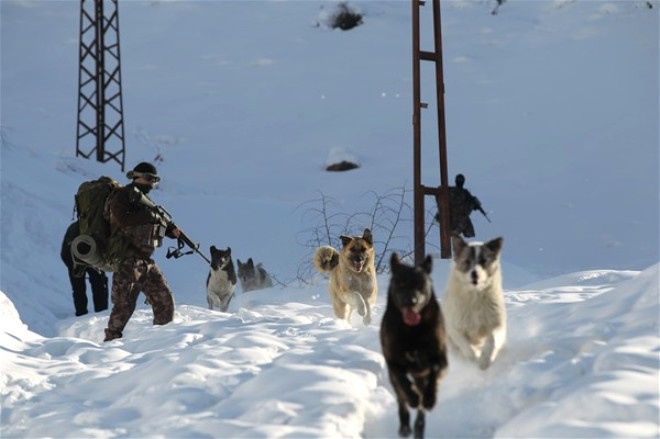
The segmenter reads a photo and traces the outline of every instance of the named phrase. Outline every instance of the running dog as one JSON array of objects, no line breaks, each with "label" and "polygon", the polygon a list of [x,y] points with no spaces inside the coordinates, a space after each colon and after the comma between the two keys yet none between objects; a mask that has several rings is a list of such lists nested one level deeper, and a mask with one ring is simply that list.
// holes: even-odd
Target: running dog
[{"label": "running dog", "polygon": [[273,283],[270,276],[260,263],[255,266],[252,258],[249,258],[247,262],[243,264],[239,259],[237,259],[238,267],[238,275],[243,293],[255,290],[272,287]]},{"label": "running dog", "polygon": [[237,280],[231,255],[231,248],[229,247],[225,250],[219,250],[214,246],[210,246],[211,262],[211,268],[206,282],[207,290],[207,300],[209,309],[218,309],[224,313],[227,309],[230,301],[233,296]]},{"label": "running dog", "polygon": [[363,323],[368,326],[372,319],[372,307],[376,302],[378,291],[374,258],[373,238],[370,229],[366,228],[361,236],[340,236],[343,246],[341,252],[330,246],[322,246],[317,248],[313,257],[313,264],[320,273],[329,273],[330,277],[328,289],[336,317],[350,321],[353,310],[357,309],[358,314],[363,317]]},{"label": "running dog", "polygon": [[452,236],[452,242],[454,253],[447,287],[442,299],[442,305],[445,312],[448,341],[465,357],[476,362],[482,370],[487,369],[496,358],[505,343],[507,330],[500,263],[500,255],[503,242],[503,238],[497,238],[485,243],[468,243],[458,236]]},{"label": "running dog", "polygon": [[408,437],[411,431],[409,406],[418,411],[414,425],[414,438],[423,438],[425,426],[425,411],[429,411],[436,405],[438,384],[448,365],[445,338],[445,331],[442,312],[434,292],[430,275],[432,267],[432,258],[428,255],[421,265],[413,267],[401,263],[397,254],[393,253],[391,259],[391,271],[392,275],[388,291],[386,308],[381,324],[380,335],[382,350],[386,363],[391,384],[396,394],[400,425],[398,434],[402,437]]}]

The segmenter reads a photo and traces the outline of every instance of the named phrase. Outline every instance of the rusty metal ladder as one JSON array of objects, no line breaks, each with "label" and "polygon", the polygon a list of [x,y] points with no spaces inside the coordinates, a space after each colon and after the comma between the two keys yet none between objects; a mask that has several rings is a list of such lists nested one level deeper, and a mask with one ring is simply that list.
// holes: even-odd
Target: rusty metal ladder
[{"label": "rusty metal ladder", "polygon": [[[424,195],[439,196],[440,212],[440,240],[441,258],[446,259],[451,258],[449,203],[445,117],[441,27],[440,0],[431,0],[433,5],[434,51],[421,51],[420,46],[420,8],[427,3],[423,0],[412,0],[413,42],[413,86],[414,108],[413,120],[414,134],[414,222],[415,264],[421,263],[425,256],[425,218]],[[422,183],[421,168],[421,110],[428,108],[428,103],[421,102],[421,61],[435,62],[435,75],[439,145],[439,159],[441,183],[439,187],[424,186]]]}]

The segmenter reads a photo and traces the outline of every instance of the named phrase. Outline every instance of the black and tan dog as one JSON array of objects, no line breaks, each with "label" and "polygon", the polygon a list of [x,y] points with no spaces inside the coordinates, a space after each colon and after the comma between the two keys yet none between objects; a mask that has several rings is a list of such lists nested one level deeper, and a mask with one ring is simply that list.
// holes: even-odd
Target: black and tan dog
[{"label": "black and tan dog", "polygon": [[432,259],[428,255],[420,266],[413,267],[401,263],[397,254],[393,253],[391,259],[391,269],[392,275],[388,291],[387,304],[382,320],[380,332],[381,344],[389,375],[390,380],[397,397],[400,426],[398,434],[402,437],[408,437],[411,431],[409,406],[418,410],[414,426],[414,438],[423,438],[425,426],[425,411],[431,410],[436,404],[438,383],[448,365],[446,350],[445,331],[442,312],[435,296],[430,275],[432,267]]},{"label": "black and tan dog", "polygon": [[313,264],[320,273],[330,273],[329,292],[335,315],[339,318],[349,321],[353,310],[356,309],[359,315],[363,317],[363,324],[369,325],[372,318],[371,308],[376,302],[378,291],[374,258],[373,238],[370,229],[366,228],[361,236],[340,236],[343,246],[341,252],[330,246],[324,246],[317,248],[313,257]]}]

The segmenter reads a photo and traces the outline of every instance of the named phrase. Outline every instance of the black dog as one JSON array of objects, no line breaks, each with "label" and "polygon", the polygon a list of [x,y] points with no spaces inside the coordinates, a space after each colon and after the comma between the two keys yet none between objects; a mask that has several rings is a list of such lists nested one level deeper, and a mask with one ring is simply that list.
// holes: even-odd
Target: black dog
[{"label": "black dog", "polygon": [[390,380],[396,394],[400,424],[399,433],[400,437],[408,437],[411,431],[409,406],[418,409],[414,427],[414,438],[423,438],[425,425],[425,411],[431,410],[436,404],[438,382],[448,365],[446,350],[444,321],[439,304],[435,296],[430,276],[432,265],[432,258],[428,255],[420,266],[413,267],[401,263],[397,254],[393,253],[391,259],[391,269],[392,275],[388,291],[387,305],[382,320],[380,334],[383,354],[387,365]]}]

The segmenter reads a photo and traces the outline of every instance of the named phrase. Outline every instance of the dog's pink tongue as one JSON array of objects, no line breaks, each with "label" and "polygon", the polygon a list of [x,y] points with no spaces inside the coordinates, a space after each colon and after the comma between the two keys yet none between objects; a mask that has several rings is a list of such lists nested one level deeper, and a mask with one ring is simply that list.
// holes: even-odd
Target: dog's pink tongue
[{"label": "dog's pink tongue", "polygon": [[412,308],[410,307],[406,307],[403,311],[403,318],[405,323],[410,326],[415,326],[420,323],[421,319],[421,315]]}]

